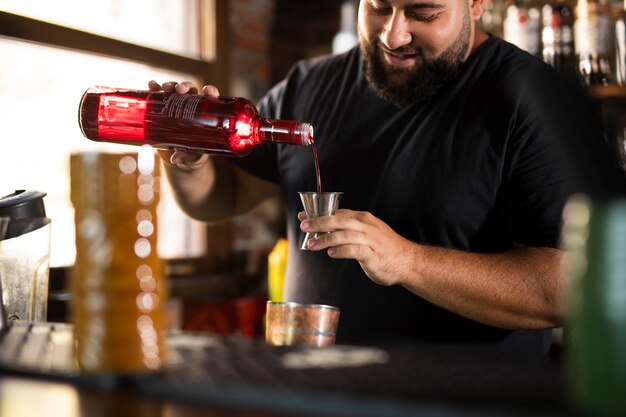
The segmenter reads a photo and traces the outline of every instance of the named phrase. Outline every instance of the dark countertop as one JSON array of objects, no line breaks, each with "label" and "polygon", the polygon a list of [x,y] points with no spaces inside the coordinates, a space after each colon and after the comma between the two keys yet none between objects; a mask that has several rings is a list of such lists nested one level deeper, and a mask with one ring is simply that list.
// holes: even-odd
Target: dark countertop
[{"label": "dark countertop", "polygon": [[[260,341],[231,336],[226,337],[186,332],[174,332],[168,338],[172,353],[172,366],[161,373],[148,376],[43,375],[36,372],[25,373],[5,367],[0,371],[0,409],[3,417],[22,417],[26,415],[105,416],[133,415],[138,416],[208,415],[215,416],[246,415],[255,416],[381,416],[385,417],[402,416],[583,416],[573,405],[568,391],[567,380],[562,358],[491,352],[473,348],[430,345],[414,346],[355,346],[339,345],[330,348],[274,347]],[[348,366],[355,358],[359,360],[373,352],[379,356],[377,361],[358,366]],[[304,367],[287,366],[296,357]],[[65,409],[61,414],[53,412],[60,407]]]}]

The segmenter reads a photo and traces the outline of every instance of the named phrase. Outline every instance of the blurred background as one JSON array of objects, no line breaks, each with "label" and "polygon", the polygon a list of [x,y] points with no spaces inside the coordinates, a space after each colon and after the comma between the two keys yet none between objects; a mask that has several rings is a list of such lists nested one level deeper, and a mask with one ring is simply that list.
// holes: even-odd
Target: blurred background
[{"label": "blurred background", "polygon": [[[317,0],[96,0],[87,2],[79,0],[0,0],[0,197],[21,189],[47,192],[45,201],[48,217],[52,218],[51,257],[51,297],[66,287],[65,272],[73,266],[75,255],[73,209],[70,202],[69,159],[71,153],[90,150],[119,150],[121,146],[89,141],[80,133],[77,117],[79,101],[84,91],[92,85],[146,89],[148,81],[192,80],[199,85],[210,83],[218,87],[222,95],[247,97],[255,102],[301,58],[342,52],[356,44],[356,16],[358,0]],[[625,50],[624,8],[621,1],[597,0],[486,0],[481,25],[491,33],[500,35],[568,74],[580,74],[581,68],[590,69],[583,80],[606,119],[607,138],[623,156],[626,121],[626,90],[624,86]],[[185,216],[177,207],[166,182],[162,180],[159,219],[159,254],[166,262],[168,276],[177,278],[177,294],[203,294],[218,299],[255,293],[263,302],[267,295],[268,254],[284,233],[283,209],[279,201],[268,201],[248,215],[213,225],[202,224]],[[586,14],[577,12],[577,3],[584,3]],[[203,276],[192,285],[185,279]]]},{"label": "blurred background", "polygon": [[[78,124],[78,106],[84,90],[95,85],[147,90],[148,81],[192,80],[199,85],[211,83],[218,87],[222,95],[246,97],[255,102],[300,59],[325,54],[340,53],[356,44],[356,0],[0,0],[0,197],[21,189],[46,192],[45,206],[52,223],[48,321],[67,321],[68,277],[75,260],[74,212],[70,200],[69,160],[72,153],[91,150],[118,151],[122,145],[109,145],[84,139]],[[268,201],[249,214],[218,224],[205,225],[188,218],[177,207],[166,182],[161,178],[161,201],[159,209],[159,254],[164,260],[172,291],[172,326],[184,329],[251,336],[260,335],[266,299],[273,298],[268,282],[273,266],[285,268],[286,249],[280,240],[284,235],[284,215],[280,201]],[[623,0],[484,0],[483,28],[523,48],[568,75],[578,77],[597,104],[605,123],[606,138],[626,163],[626,13]],[[606,357],[607,369],[619,369],[611,358],[623,358],[623,351],[590,351],[588,364]],[[623,222],[614,234],[619,243],[607,243],[607,247],[623,248]],[[623,312],[624,281],[616,278],[620,308],[614,311]],[[589,320],[588,326],[595,331],[605,327]],[[623,325],[618,335],[623,347]],[[605,341],[594,334],[589,340]],[[590,381],[601,390],[606,386]],[[623,262],[623,251],[615,254]]]}]

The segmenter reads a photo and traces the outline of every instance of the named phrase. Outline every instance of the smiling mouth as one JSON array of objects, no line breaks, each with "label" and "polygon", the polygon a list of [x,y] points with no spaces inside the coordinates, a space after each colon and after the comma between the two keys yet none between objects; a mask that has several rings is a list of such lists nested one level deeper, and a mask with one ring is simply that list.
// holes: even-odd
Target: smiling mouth
[{"label": "smiling mouth", "polygon": [[407,53],[399,53],[386,50],[383,50],[383,54],[386,62],[392,65],[401,67],[405,67],[412,66],[416,62],[418,58],[421,54],[419,52]]}]

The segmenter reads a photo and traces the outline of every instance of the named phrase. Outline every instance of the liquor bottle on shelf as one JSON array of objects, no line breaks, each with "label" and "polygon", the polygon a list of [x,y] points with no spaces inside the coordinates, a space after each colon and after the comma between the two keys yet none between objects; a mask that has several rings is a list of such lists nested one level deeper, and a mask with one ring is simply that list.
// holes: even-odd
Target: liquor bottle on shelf
[{"label": "liquor bottle on shelf", "polygon": [[615,21],[615,68],[616,82],[621,85],[626,85],[626,0],[625,0],[624,5],[617,15]]},{"label": "liquor bottle on shelf", "polygon": [[313,127],[308,123],[291,120],[270,119],[261,117],[253,103],[244,98],[208,96],[98,87],[93,87],[84,92],[79,108],[79,121],[82,132],[87,138],[97,141],[136,145],[148,144],[158,148],[180,148],[230,156],[245,156],[257,145],[263,142],[271,142],[298,145],[313,145]]},{"label": "liquor bottle on shelf", "polygon": [[496,36],[503,37],[503,30],[504,10],[505,6],[503,0],[483,0],[483,12],[479,22],[480,26],[483,30]]},{"label": "liquor bottle on shelf", "polygon": [[543,23],[542,34],[542,57],[544,61],[563,73],[569,75],[575,74],[576,68],[576,64],[574,38],[573,28],[574,22],[574,11],[571,5],[562,0],[557,0],[546,3],[542,8],[542,19]]},{"label": "liquor bottle on shelf", "polygon": [[513,44],[535,56],[541,56],[541,13],[538,6],[533,2],[529,0],[516,1],[507,5],[503,27],[503,38],[507,41]]},{"label": "liquor bottle on shelf", "polygon": [[613,41],[612,36],[612,20],[607,0],[578,0],[576,7],[576,16],[574,24],[575,46],[578,63],[578,72],[584,85],[592,85],[596,84],[607,85],[612,82],[611,70],[612,48]]},{"label": "liquor bottle on shelf", "polygon": [[340,13],[340,29],[333,38],[332,45],[332,50],[333,54],[340,54],[350,49],[354,46],[358,44],[358,38],[356,29],[357,27],[356,23],[357,15],[357,3],[353,0],[346,0],[341,4]]}]

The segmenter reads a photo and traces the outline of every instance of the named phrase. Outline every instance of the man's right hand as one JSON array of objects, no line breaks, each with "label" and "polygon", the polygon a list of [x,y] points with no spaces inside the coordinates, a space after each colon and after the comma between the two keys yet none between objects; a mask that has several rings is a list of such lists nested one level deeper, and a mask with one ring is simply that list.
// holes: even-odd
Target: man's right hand
[{"label": "man's right hand", "polygon": [[[203,166],[209,158],[207,154],[199,152],[174,148],[170,150],[159,150],[159,154],[166,164],[183,171],[193,171]],[[187,81],[179,83],[174,81],[164,82],[162,85],[152,79],[148,84],[150,91],[162,91],[170,93],[187,94],[198,94],[198,89],[193,82]],[[219,91],[214,85],[205,85],[202,90],[202,94],[206,96],[219,96]]]}]

